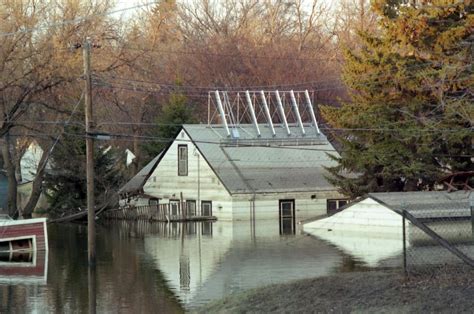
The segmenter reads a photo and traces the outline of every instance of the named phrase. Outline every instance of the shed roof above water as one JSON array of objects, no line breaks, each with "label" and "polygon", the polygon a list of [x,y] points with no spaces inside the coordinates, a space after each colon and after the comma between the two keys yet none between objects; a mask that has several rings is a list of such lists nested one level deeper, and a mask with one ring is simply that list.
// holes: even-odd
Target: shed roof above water
[{"label": "shed roof above water", "polygon": [[399,213],[406,210],[418,218],[444,218],[465,217],[470,215],[469,202],[469,197],[472,192],[464,191],[451,192],[443,191],[420,191],[418,192],[397,192],[375,193],[369,193],[369,197]]},{"label": "shed roof above water", "polygon": [[337,152],[322,133],[317,133],[316,129],[310,125],[305,125],[305,135],[300,127],[293,125],[289,127],[290,135],[281,125],[275,125],[275,135],[272,134],[270,127],[260,124],[260,137],[253,125],[240,125],[231,129],[233,136],[228,136],[224,127],[220,126],[198,125],[183,125],[184,129],[230,193],[237,194],[310,191],[327,190],[335,191],[335,187],[328,182],[325,177],[327,173],[323,166],[335,166],[335,162],[326,155],[328,153],[338,156]]}]

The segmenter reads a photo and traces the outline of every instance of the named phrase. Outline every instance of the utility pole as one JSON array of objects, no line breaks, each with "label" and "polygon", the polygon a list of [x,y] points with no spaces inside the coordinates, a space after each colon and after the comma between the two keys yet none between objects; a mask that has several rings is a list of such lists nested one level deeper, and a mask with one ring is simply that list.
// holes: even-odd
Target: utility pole
[{"label": "utility pole", "polygon": [[91,65],[91,46],[90,39],[88,38],[84,41],[83,50],[84,67],[85,89],[85,118],[86,140],[86,163],[87,185],[87,195],[88,239],[88,262],[90,267],[94,267],[96,260],[95,226],[95,212],[94,189],[94,142],[92,133],[94,127],[92,106]]}]

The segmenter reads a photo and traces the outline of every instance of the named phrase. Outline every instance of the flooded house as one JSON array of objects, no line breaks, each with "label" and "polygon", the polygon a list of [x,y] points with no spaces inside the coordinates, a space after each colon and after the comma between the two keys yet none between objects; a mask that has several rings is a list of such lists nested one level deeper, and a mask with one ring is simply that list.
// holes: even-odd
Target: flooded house
[{"label": "flooded house", "polygon": [[[315,216],[326,214],[329,208],[336,207],[344,204],[347,200],[327,181],[324,167],[336,165],[327,154],[339,155],[333,146],[319,129],[313,112],[313,120],[307,123],[303,123],[299,112],[287,102],[286,107],[290,106],[289,113],[298,113],[293,122],[287,117],[281,100],[273,115],[265,102],[262,110],[268,113],[267,117],[277,117],[280,111],[279,118],[268,118],[264,123],[255,118],[261,114],[257,111],[253,113],[253,123],[241,123],[237,121],[227,121],[228,116],[237,115],[226,113],[221,103],[218,107],[221,115],[216,124],[184,124],[171,144],[122,189],[122,194],[129,197],[133,196],[135,204],[169,204],[171,211],[178,211],[179,204],[185,203],[187,215],[215,216],[219,220],[275,220],[282,231],[294,232],[296,223]],[[255,111],[258,106],[250,101],[247,107]]]}]

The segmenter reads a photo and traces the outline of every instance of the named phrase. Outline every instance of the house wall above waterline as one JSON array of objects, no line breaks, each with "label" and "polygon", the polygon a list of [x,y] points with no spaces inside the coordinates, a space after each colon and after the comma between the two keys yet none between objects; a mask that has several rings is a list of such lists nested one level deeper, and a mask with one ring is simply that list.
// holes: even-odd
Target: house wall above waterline
[{"label": "house wall above waterline", "polygon": [[[185,132],[182,130],[173,143],[167,149],[164,153],[153,171],[144,185],[143,190],[146,195],[159,199],[161,203],[168,203],[171,201],[178,201],[182,199],[188,201],[195,201],[197,209],[202,201],[212,201],[212,210],[213,214],[219,214],[219,219],[232,219],[232,200],[231,196],[199,151]],[[178,175],[178,147],[185,144],[187,148],[187,175]]]},{"label": "house wall above waterline", "polygon": [[[290,142],[287,135],[279,131],[276,136],[263,132],[257,140],[252,127],[241,126],[237,128],[242,134],[239,138],[243,146],[224,144],[227,139],[221,127],[200,125],[185,125],[176,138],[159,159],[155,167],[143,186],[143,193],[148,197],[159,199],[160,203],[166,203],[175,200],[195,201],[198,212],[202,201],[212,201],[212,214],[222,220],[279,219],[279,201],[290,199],[295,201],[295,216],[298,221],[327,213],[326,199],[343,197],[325,178],[324,166],[329,166],[335,163],[325,154],[328,152],[337,153],[323,135],[311,135],[310,129],[305,136],[298,134],[298,128],[292,128],[293,135]],[[187,148],[186,175],[179,174],[178,151],[182,145]],[[278,141],[284,141],[286,146],[279,146]],[[294,145],[299,140],[303,146]]]}]

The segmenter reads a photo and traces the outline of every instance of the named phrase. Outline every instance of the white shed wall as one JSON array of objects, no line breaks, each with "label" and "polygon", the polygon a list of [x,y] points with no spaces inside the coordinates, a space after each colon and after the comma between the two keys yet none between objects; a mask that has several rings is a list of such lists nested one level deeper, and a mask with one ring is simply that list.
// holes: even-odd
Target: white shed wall
[{"label": "white shed wall", "polygon": [[367,198],[330,217],[311,222],[304,225],[304,230],[310,233],[314,230],[322,229],[349,232],[367,232],[378,233],[382,236],[389,235],[402,235],[402,216],[393,211],[370,198]]}]

